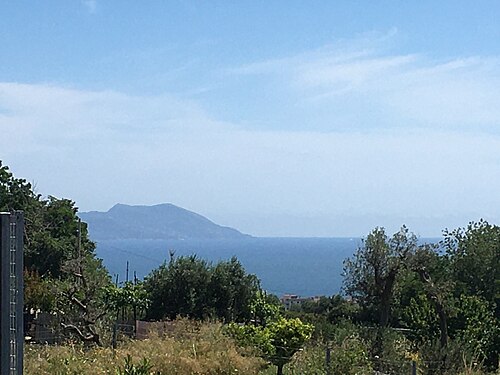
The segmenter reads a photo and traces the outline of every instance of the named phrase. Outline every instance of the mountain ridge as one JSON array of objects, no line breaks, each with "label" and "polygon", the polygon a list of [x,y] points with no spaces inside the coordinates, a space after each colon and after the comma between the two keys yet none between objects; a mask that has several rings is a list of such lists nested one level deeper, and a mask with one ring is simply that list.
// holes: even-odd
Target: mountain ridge
[{"label": "mountain ridge", "polygon": [[170,203],[163,203],[150,206],[146,205],[130,205],[118,203],[105,212],[99,211],[92,211],[79,213],[80,218],[88,223],[90,237],[95,240],[132,239],[175,239],[179,240],[188,239],[231,239],[252,237],[233,228],[219,225],[201,215]]}]

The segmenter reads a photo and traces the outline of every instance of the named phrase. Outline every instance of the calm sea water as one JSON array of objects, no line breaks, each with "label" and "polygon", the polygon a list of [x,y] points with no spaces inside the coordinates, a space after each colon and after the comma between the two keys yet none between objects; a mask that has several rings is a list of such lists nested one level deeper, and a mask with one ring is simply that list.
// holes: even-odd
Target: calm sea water
[{"label": "calm sea water", "polygon": [[352,255],[361,242],[360,238],[246,238],[235,240],[124,240],[100,241],[97,245],[97,255],[104,260],[104,263],[112,275],[118,274],[122,282],[126,276],[126,263],[129,262],[129,279],[132,279],[135,271],[138,278],[142,278],[169,258],[169,250],[175,250],[175,255],[188,255],[195,254],[201,258],[214,262],[236,256],[248,272],[258,276],[264,289],[279,296],[286,293],[291,293],[303,296],[331,295],[340,291],[342,280],[343,260]]}]

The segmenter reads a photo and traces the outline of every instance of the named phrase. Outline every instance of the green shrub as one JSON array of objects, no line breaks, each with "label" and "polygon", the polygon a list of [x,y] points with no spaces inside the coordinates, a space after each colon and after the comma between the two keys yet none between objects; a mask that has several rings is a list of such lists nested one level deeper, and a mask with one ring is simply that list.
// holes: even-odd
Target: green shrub
[{"label": "green shrub", "polygon": [[149,360],[145,356],[139,363],[135,364],[133,363],[132,358],[128,353],[125,359],[125,363],[123,369],[119,368],[116,373],[118,375],[151,375],[151,370],[153,366],[151,365]]}]

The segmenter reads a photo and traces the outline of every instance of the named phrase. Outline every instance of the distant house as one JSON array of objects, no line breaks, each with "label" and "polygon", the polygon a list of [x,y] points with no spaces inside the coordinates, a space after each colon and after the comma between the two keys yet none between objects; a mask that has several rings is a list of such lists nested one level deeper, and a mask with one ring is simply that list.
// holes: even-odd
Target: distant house
[{"label": "distant house", "polygon": [[293,294],[284,294],[280,299],[281,302],[286,310],[290,310],[294,308],[295,307],[299,307],[303,302],[307,301],[318,302],[320,298],[319,296],[311,297],[301,297],[297,295]]}]

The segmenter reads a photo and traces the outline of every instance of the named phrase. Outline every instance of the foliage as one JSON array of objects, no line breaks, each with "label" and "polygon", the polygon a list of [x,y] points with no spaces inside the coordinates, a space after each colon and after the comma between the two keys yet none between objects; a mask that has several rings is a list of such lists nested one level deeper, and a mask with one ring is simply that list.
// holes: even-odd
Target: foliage
[{"label": "foliage", "polygon": [[[63,269],[66,263],[81,256],[94,256],[95,244],[89,240],[86,223],[80,223],[77,214],[77,209],[73,201],[66,199],[58,199],[54,197],[49,197],[48,200],[40,201],[41,207],[38,213],[40,222],[40,227],[32,226],[27,226],[26,237],[29,238],[25,247],[25,266],[30,270],[38,272],[42,277],[49,276],[55,278],[63,279],[67,276]],[[80,228],[82,233],[79,233]]]},{"label": "foliage", "polygon": [[451,326],[452,334],[462,337],[465,346],[472,351],[471,355],[483,359],[490,368],[498,367],[498,349],[500,345],[499,331],[500,323],[499,319],[500,315],[500,227],[481,220],[477,222],[470,222],[466,228],[458,228],[452,231],[445,230],[443,244],[449,264],[450,276],[454,281],[454,289],[456,317],[452,319]]},{"label": "foliage", "polygon": [[7,167],[0,162],[0,210],[4,211],[23,210],[25,218],[24,249],[25,281],[26,286],[25,295],[26,299],[25,308],[57,313],[60,321],[66,332],[85,341],[100,342],[100,334],[95,330],[99,322],[106,313],[102,303],[102,289],[109,284],[109,277],[101,261],[96,258],[94,253],[95,245],[89,238],[86,224],[81,222],[77,215],[78,210],[74,202],[68,199],[60,199],[50,196],[46,199],[35,192],[33,186],[25,180],[14,177]]},{"label": "foliage", "polygon": [[498,324],[498,319],[494,317],[494,312],[486,300],[478,296],[470,296],[462,295],[457,302],[456,308],[459,313],[450,321],[451,331],[458,341],[462,343],[462,348],[467,351],[473,360],[480,362],[486,361],[490,365],[495,365],[498,359],[500,328]]},{"label": "foliage", "polygon": [[271,339],[271,333],[269,330],[262,326],[247,324],[246,325],[234,323],[229,323],[225,329],[226,334],[236,340],[240,346],[247,348],[251,348],[259,355],[265,358],[275,354],[275,349],[272,344]]},{"label": "foliage", "polygon": [[338,294],[330,297],[322,296],[316,302],[315,300],[305,301],[294,310],[308,314],[313,314],[319,316],[325,316],[329,322],[334,323],[343,320],[352,320],[356,318],[358,311],[358,305]]},{"label": "foliage", "polygon": [[56,294],[57,292],[54,287],[54,282],[49,278],[41,278],[36,271],[29,271],[25,269],[24,272],[24,305],[35,311],[39,310],[41,311],[52,312],[56,305]]},{"label": "foliage", "polygon": [[366,345],[356,333],[351,335],[347,336],[339,343],[335,343],[331,348],[331,363],[330,367],[333,374],[339,374],[352,375],[361,374],[372,374],[373,370],[369,355],[369,351]]},{"label": "foliage", "polygon": [[277,366],[278,375],[282,373],[284,365],[289,362],[295,353],[303,348],[305,344],[311,337],[314,327],[311,325],[303,323],[300,319],[286,319],[281,317],[276,320],[264,326],[243,325],[231,324],[228,329],[228,333],[238,341],[242,346],[251,346],[259,349],[260,355],[271,363]]},{"label": "foliage", "polygon": [[[73,201],[49,196],[44,199],[27,180],[17,178],[0,161],[0,211],[24,210],[25,214],[25,308],[53,313],[69,339],[76,338],[86,343],[104,344],[103,335],[111,326],[110,313],[123,312],[152,319],[175,318],[179,315],[196,319],[215,318],[225,322],[242,322],[247,324],[229,324],[225,330],[243,346],[252,347],[251,353],[236,347],[231,339],[220,334],[220,326],[199,324],[196,329],[183,329],[170,336],[126,344],[116,350],[116,358],[105,348],[70,346],[55,348],[27,348],[27,372],[39,374],[76,374],[117,373],[231,374],[235,373],[256,374],[263,369],[263,361],[255,357],[255,353],[277,366],[279,375],[286,363],[291,374],[322,374],[321,353],[327,343],[332,347],[332,370],[337,373],[368,373],[372,368],[395,373],[407,373],[408,358],[416,359],[424,374],[479,374],[482,366],[492,371],[498,370],[498,349],[500,345],[500,227],[481,220],[451,231],[446,230],[439,249],[431,245],[418,246],[416,237],[405,227],[389,238],[383,228],[374,228],[354,255],[344,263],[344,291],[352,298],[348,300],[339,295],[306,302],[296,311],[286,312],[288,319],[280,317],[281,307],[276,297],[262,292],[257,277],[247,274],[236,258],[213,265],[196,257],[174,257],[151,273],[143,284],[126,283],[120,288],[113,286],[107,272],[95,255],[95,246],[89,238],[86,224],[77,219],[78,209]],[[306,346],[315,324],[317,344]]]},{"label": "foliage", "polygon": [[131,355],[128,353],[125,359],[125,363],[123,369],[119,368],[116,373],[118,375],[151,375],[151,370],[153,366],[145,356],[139,363],[135,364],[133,363]]},{"label": "foliage", "polygon": [[150,303],[150,300],[147,291],[146,291],[142,282],[131,282],[129,281],[124,283],[122,287],[119,287],[111,284],[104,289],[104,302],[108,310],[118,314],[121,311],[128,314],[128,313],[132,312],[132,318],[135,320],[144,315]]},{"label": "foliage", "polygon": [[147,314],[149,319],[160,319],[167,318],[174,319],[177,315],[200,319],[209,315],[208,288],[210,277],[209,264],[204,260],[200,259],[193,255],[188,257],[172,258],[169,263],[165,263],[151,273],[145,280],[145,286],[151,300],[151,304]]},{"label": "foliage", "polygon": [[237,259],[233,258],[227,262],[220,262],[214,265],[193,255],[186,257],[172,257],[169,263],[165,263],[151,273],[146,279],[144,284],[151,302],[147,314],[148,319],[161,319],[166,318],[173,319],[180,315],[196,319],[213,317],[228,321],[249,321],[252,316],[251,306],[259,290],[258,285],[258,279],[253,275],[248,275]]},{"label": "foliage", "polygon": [[[250,375],[270,375],[277,372],[274,368],[265,366],[264,361],[251,352],[240,349],[232,339],[223,334],[221,325],[212,323],[195,323],[185,320],[174,322],[174,329],[163,335],[154,335],[146,340],[133,340],[121,342],[116,349],[97,347],[86,348],[80,345],[71,345],[53,346],[27,345],[25,351],[25,373],[41,375],[72,375],[115,374],[118,368],[122,368],[128,354],[131,358],[131,363],[138,365],[147,357],[152,367],[150,371],[159,375],[189,375],[196,374],[219,375],[241,374]],[[331,342],[331,374],[373,374],[365,340],[357,333],[358,329],[354,325],[337,327],[338,336]],[[460,352],[460,344],[452,341],[449,348],[449,359],[443,367],[433,354],[440,350],[439,343],[425,348],[426,352],[420,352],[418,357],[414,357],[418,364],[419,374],[426,375],[434,374],[461,375],[486,375],[480,365],[463,358]],[[296,353],[287,366],[285,373],[289,375],[309,374],[314,375],[325,375],[325,343],[304,345],[304,350]],[[406,369],[396,374],[410,374]]]},{"label": "foliage", "polygon": [[130,355],[130,363],[138,367],[146,358],[152,367],[149,371],[154,374],[163,375],[191,375],[195,374],[212,375],[232,375],[237,374],[258,375],[265,364],[263,360],[258,357],[250,355],[243,356],[240,349],[231,338],[222,333],[222,328],[220,324],[210,323],[197,324],[185,320],[174,322],[172,330],[163,335],[152,335],[148,340],[132,340],[121,342],[115,350],[105,347],[95,347],[86,348],[80,345],[45,346],[27,345],[25,352],[25,373],[40,375],[74,375],[115,374],[118,368],[123,369],[126,358]]},{"label": "foliage", "polygon": [[425,295],[421,294],[411,298],[408,305],[404,307],[402,314],[402,318],[407,329],[411,329],[409,335],[417,346],[419,346],[430,340],[433,341],[439,337],[439,329],[438,318],[434,308]]},{"label": "foliage", "polygon": [[63,269],[65,262],[76,258],[80,255],[94,255],[95,244],[89,240],[86,224],[78,221],[76,204],[68,199],[60,199],[50,196],[46,200],[39,194],[35,193],[32,184],[23,179],[15,178],[7,166],[3,166],[0,160],[0,211],[7,211],[22,210],[25,214],[25,234],[24,238],[25,266],[29,271],[35,272],[41,277],[64,278]]},{"label": "foliage", "polygon": [[[449,316],[452,311],[453,300],[451,293],[454,283],[449,276],[449,266],[447,260],[439,255],[436,251],[436,246],[425,245],[420,247],[410,260],[410,268],[413,272],[420,282],[418,286],[414,287],[413,295],[425,296],[428,302],[435,314],[439,329],[439,334],[440,344],[442,348],[446,347],[449,339],[448,327],[449,325]],[[425,339],[433,339],[433,337],[429,336],[426,338],[421,337],[421,341]],[[420,309],[421,313],[427,311]],[[415,319],[415,313],[411,316]]]},{"label": "foliage", "polygon": [[251,300],[250,307],[251,314],[254,324],[265,326],[270,322],[275,321],[280,315],[281,310],[282,306],[278,298],[274,295],[268,294],[261,290],[258,290],[254,295],[253,299]]},{"label": "foliage", "polygon": [[34,192],[32,184],[23,179],[17,178],[13,176],[8,167],[3,165],[0,159],[0,211],[4,212],[8,212],[16,210],[21,210],[25,212],[26,228],[29,232],[31,228],[39,225],[38,218],[38,213],[42,205],[41,196]]},{"label": "foliage", "polygon": [[373,309],[379,317],[379,325],[388,326],[391,304],[394,290],[399,274],[404,267],[409,258],[418,249],[416,236],[403,226],[399,231],[389,238],[383,228],[375,228],[364,241],[364,245],[358,249],[353,258],[347,259],[344,263],[344,288],[347,294],[351,296],[367,310]]},{"label": "foliage", "polygon": [[233,256],[229,261],[220,261],[214,266],[209,267],[211,273],[210,282],[208,288],[211,303],[214,311],[213,315],[224,321],[248,321],[255,312],[252,308],[259,292],[259,281],[256,276],[247,274],[240,262]]},{"label": "foliage", "polygon": [[74,337],[86,343],[102,344],[102,335],[106,328],[110,323],[107,319],[109,318],[104,299],[104,294],[111,281],[106,269],[102,266],[102,261],[93,257],[87,255],[86,257],[67,263],[65,267],[65,272],[68,276],[63,280],[53,280],[58,292],[56,302],[56,310],[62,327],[69,337]]},{"label": "foliage", "polygon": [[453,278],[456,282],[456,295],[464,294],[480,296],[489,302],[494,303],[498,310],[500,302],[500,226],[492,225],[481,219],[479,222],[470,222],[466,228],[459,228],[452,231],[445,230],[444,235],[443,245],[450,262],[450,267],[452,272]]},{"label": "foliage", "polygon": [[[303,349],[295,354],[286,366],[286,375],[300,375],[304,374],[313,375],[323,375],[326,373],[325,360],[325,349],[324,345],[311,342],[305,345]],[[272,373],[273,368],[271,366],[269,373]]]}]

